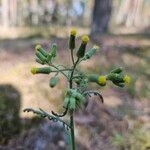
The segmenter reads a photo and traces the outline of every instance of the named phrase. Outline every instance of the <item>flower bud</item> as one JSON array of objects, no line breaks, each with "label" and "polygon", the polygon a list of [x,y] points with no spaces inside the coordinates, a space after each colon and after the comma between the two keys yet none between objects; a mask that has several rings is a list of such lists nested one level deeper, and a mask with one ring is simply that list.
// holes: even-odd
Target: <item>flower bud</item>
[{"label": "flower bud", "polygon": [[92,48],[87,52],[86,52],[84,57],[83,60],[85,60],[90,59],[99,48],[98,46],[93,46],[93,48]]},{"label": "flower bud", "polygon": [[85,103],[86,101],[85,97],[81,94],[78,92],[76,94],[76,99],[80,101],[80,103]]},{"label": "flower bud", "polygon": [[70,95],[74,97],[76,98],[74,99],[78,99],[76,100],[80,101],[80,103],[84,103],[85,101],[85,97],[80,93],[75,90],[71,90],[71,94]]},{"label": "flower bud", "polygon": [[55,58],[56,57],[57,45],[56,43],[53,43],[51,47],[51,49],[50,53],[53,58]]},{"label": "flower bud", "polygon": [[82,36],[82,42],[87,44],[89,40],[89,37],[87,35],[83,35],[85,36]]},{"label": "flower bud", "polygon": [[37,57],[38,58],[43,62],[47,61],[46,60],[46,58],[40,51],[36,51],[36,54],[35,54]]},{"label": "flower bud", "polygon": [[33,74],[37,74],[41,73],[44,74],[48,74],[52,71],[50,67],[37,68],[33,67],[31,70],[32,75]]},{"label": "flower bud", "polygon": [[44,65],[44,61],[43,63],[39,58],[36,58],[36,62],[40,64]]},{"label": "flower bud", "polygon": [[106,76],[100,76],[96,74],[92,74],[88,76],[88,81],[90,82],[94,82],[102,86],[105,86],[106,84],[106,79],[107,81]]},{"label": "flower bud", "polygon": [[52,77],[49,82],[49,86],[52,88],[56,86],[58,82],[58,78],[56,77]]},{"label": "flower bud", "polygon": [[37,52],[38,50],[43,56],[47,57],[47,53],[42,47],[39,43],[38,46],[37,44],[35,48]]},{"label": "flower bud", "polygon": [[49,53],[46,59],[47,64],[48,63],[51,62],[52,58],[52,55],[50,54]]},{"label": "flower bud", "polygon": [[68,107],[69,101],[70,100],[69,96],[66,96],[64,100],[64,102],[63,107],[66,108]]},{"label": "flower bud", "polygon": [[76,30],[71,30],[70,35],[69,43],[69,47],[72,51],[75,47],[75,40],[76,34]]},{"label": "flower bud", "polygon": [[107,80],[111,80],[113,82],[117,83],[124,82],[123,77],[123,76],[116,73],[109,73],[111,74],[107,75]]},{"label": "flower bud", "polygon": [[46,60],[48,63],[51,62],[52,58],[55,58],[56,57],[56,53],[57,47],[56,43],[53,43],[50,49],[50,51],[47,56]]},{"label": "flower bud", "polygon": [[111,71],[111,73],[117,73],[118,74],[122,72],[124,70],[122,69],[124,68],[121,67],[117,68]]},{"label": "flower bud", "polygon": [[85,52],[87,43],[88,43],[89,39],[89,37],[85,35],[85,36],[82,37],[82,42],[77,53],[77,57],[80,58],[84,57]]}]

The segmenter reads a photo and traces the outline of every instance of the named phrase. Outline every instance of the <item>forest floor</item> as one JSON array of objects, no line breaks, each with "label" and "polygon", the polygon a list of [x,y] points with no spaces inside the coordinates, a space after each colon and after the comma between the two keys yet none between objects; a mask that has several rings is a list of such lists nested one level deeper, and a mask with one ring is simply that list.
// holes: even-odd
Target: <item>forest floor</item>
[{"label": "forest floor", "polygon": [[[100,45],[100,51],[90,60],[81,64],[80,67],[84,70],[90,73],[106,74],[116,67],[123,66],[126,74],[128,74],[132,77],[132,81],[130,85],[124,89],[115,87],[109,82],[107,87],[101,88],[94,85],[90,86],[101,92],[104,98],[104,104],[99,103],[96,99],[89,102],[89,105],[85,111],[78,111],[75,116],[76,124],[76,140],[78,144],[79,150],[120,150],[124,149],[137,150],[145,150],[150,148],[150,108],[149,110],[150,102],[150,58],[150,35],[142,34],[136,34],[134,35],[104,35],[106,36],[96,38],[89,43],[89,47],[95,44]],[[31,124],[26,128],[27,122],[23,120],[29,120],[34,116],[22,111],[25,108],[31,107],[37,109],[42,108],[50,113],[50,110],[61,111],[66,82],[64,80],[61,75],[59,78],[60,83],[53,89],[49,88],[48,84],[50,76],[42,75],[33,76],[30,72],[32,66],[39,66],[34,62],[35,54],[34,46],[38,43],[42,44],[45,48],[49,49],[50,44],[54,42],[58,43],[58,57],[55,61],[59,64],[69,64],[69,52],[67,48],[68,42],[66,37],[59,37],[51,36],[46,38],[38,37],[7,39],[0,40],[0,85],[12,85],[20,93],[21,97],[20,101],[21,105],[20,112],[20,118],[22,118],[23,126],[23,135],[22,133],[15,138],[9,141],[7,145],[0,147],[0,150],[9,149],[13,145],[21,146],[23,145],[16,144],[18,139],[19,139],[26,135],[30,135],[32,125],[37,129],[41,123],[40,121],[37,127],[31,120]],[[77,42],[78,46],[80,42],[80,37]]]}]

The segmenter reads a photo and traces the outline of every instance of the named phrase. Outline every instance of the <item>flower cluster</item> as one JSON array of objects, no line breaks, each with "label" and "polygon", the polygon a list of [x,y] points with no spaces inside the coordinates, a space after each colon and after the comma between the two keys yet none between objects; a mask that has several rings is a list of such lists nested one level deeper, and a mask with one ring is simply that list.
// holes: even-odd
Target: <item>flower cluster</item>
[{"label": "flower cluster", "polygon": [[64,104],[64,108],[67,108],[74,111],[77,107],[75,106],[80,106],[84,104],[85,102],[86,97],[82,93],[87,89],[88,85],[88,83],[92,82],[96,83],[101,86],[105,86],[107,83],[107,81],[110,81],[117,86],[122,87],[130,83],[130,77],[127,75],[122,74],[123,70],[121,67],[120,67],[111,71],[109,74],[105,75],[90,74],[88,75],[76,69],[76,66],[83,61],[85,61],[91,58],[96,52],[99,48],[99,47],[95,45],[90,49],[86,52],[86,47],[89,41],[89,37],[86,35],[82,36],[81,41],[81,43],[76,53],[77,59],[75,63],[74,60],[73,53],[77,50],[73,50],[77,47],[76,46],[75,42],[77,33],[76,30],[71,30],[70,35],[69,43],[69,47],[72,52],[73,66],[70,68],[63,66],[63,69],[61,64],[58,68],[56,65],[53,65],[53,61],[56,56],[57,49],[57,45],[54,43],[52,44],[49,52],[47,52],[40,44],[35,47],[36,51],[35,56],[36,54],[36,62],[43,65],[48,65],[47,67],[43,67],[39,68],[33,67],[30,71],[34,74],[40,74],[38,73],[46,74],[55,73],[55,75],[54,76],[50,78],[49,85],[52,88],[56,86],[59,80],[60,79],[56,76],[60,73],[62,73],[67,79],[67,80],[72,82],[76,84],[76,87],[68,89],[66,96],[65,94]]},{"label": "flower cluster", "polygon": [[[73,112],[79,107],[84,108],[81,106],[86,106],[87,102],[87,96],[91,96],[91,94],[97,95],[101,100],[103,103],[103,99],[102,95],[97,91],[89,90],[87,90],[90,82],[95,83],[99,85],[99,86],[103,86],[107,85],[107,82],[110,81],[117,86],[122,87],[129,84],[130,82],[130,78],[128,75],[124,75],[123,73],[123,69],[121,67],[113,70],[109,73],[105,75],[92,74],[88,74],[82,71],[78,68],[78,65],[83,62],[81,61],[86,61],[90,59],[96,53],[99,48],[99,47],[95,45],[87,51],[86,50],[87,45],[89,41],[89,37],[86,35],[82,36],[81,41],[79,48],[76,48],[76,37],[77,33],[76,30],[71,30],[70,34],[69,43],[69,51],[71,54],[72,65],[70,65],[70,67],[65,66],[61,64],[57,66],[54,62],[55,59],[54,59],[57,55],[57,46],[54,42],[51,46],[49,51],[46,51],[41,45],[37,45],[35,48],[36,50],[35,54],[36,58],[36,62],[42,65],[46,65],[43,67],[34,67],[31,69],[31,73],[35,75],[36,74],[48,74],[46,75],[53,74],[50,78],[49,83],[50,88],[54,88],[58,83],[59,79],[58,75],[60,74],[64,76],[67,80],[68,84],[68,86],[66,89],[66,94],[64,95],[64,99],[63,106],[65,110],[62,114],[59,114],[52,111],[52,114],[48,114],[48,113],[41,109],[40,110],[36,110],[29,108],[30,109],[25,109],[25,111],[30,112],[32,112],[44,118],[46,117],[50,120],[54,121],[54,122],[58,121],[62,123],[64,127],[69,128],[71,132],[72,148],[74,150],[75,150],[74,133]],[[71,115],[70,116],[70,122],[69,124],[64,121],[59,117],[63,117],[67,114]],[[76,55],[73,54],[76,53]]]},{"label": "flower cluster", "polygon": [[94,82],[100,85],[101,86],[105,86],[107,82],[108,81],[112,81],[112,83],[113,83],[117,86],[121,87],[125,87],[124,86],[129,84],[131,79],[130,80],[130,76],[126,75],[125,75],[121,72],[123,72],[123,70],[120,66],[119,68],[112,70],[109,74],[104,76],[102,75],[98,76],[100,75],[93,74],[88,76],[89,82]]}]

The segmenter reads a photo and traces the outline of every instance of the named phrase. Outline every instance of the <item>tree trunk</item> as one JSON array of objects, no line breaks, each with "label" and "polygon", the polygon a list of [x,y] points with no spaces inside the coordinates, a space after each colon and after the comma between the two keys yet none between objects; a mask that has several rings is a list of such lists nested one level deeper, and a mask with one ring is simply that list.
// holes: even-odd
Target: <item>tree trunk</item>
[{"label": "tree trunk", "polygon": [[10,24],[11,26],[15,26],[17,23],[17,0],[12,0],[8,3],[10,3]]},{"label": "tree trunk", "polygon": [[100,34],[107,33],[108,29],[108,25],[109,23],[111,12],[112,0],[95,0],[93,11],[92,23],[92,27],[91,34]]},{"label": "tree trunk", "polygon": [[142,16],[142,9],[144,2],[144,0],[122,0],[122,2],[117,16],[117,20],[116,20],[118,25],[126,25],[127,27],[138,26],[142,25],[142,20],[141,22]]},{"label": "tree trunk", "polygon": [[32,14],[32,23],[33,25],[37,25],[39,21],[38,14],[38,0],[31,0],[31,4]]},{"label": "tree trunk", "polygon": [[1,4],[2,2],[2,23],[4,27],[8,27],[9,25],[9,5],[8,0],[2,0]]}]

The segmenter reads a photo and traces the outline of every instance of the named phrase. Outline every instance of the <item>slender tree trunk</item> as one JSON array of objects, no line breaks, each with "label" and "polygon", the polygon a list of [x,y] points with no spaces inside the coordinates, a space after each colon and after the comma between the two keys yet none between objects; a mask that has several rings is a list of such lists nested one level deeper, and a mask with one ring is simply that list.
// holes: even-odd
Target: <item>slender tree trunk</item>
[{"label": "slender tree trunk", "polygon": [[116,22],[118,25],[125,24],[126,20],[127,20],[128,14],[131,14],[130,9],[131,11],[132,5],[133,5],[131,0],[122,0],[121,3],[119,10],[118,14],[117,12]]},{"label": "slender tree trunk", "polygon": [[9,25],[9,5],[8,0],[2,0],[2,22],[3,26],[8,27]]},{"label": "slender tree trunk", "polygon": [[33,0],[35,1],[31,0],[32,16],[32,23],[33,25],[37,25],[39,21],[38,14],[38,0]]},{"label": "slender tree trunk", "polygon": [[142,23],[142,10],[144,2],[144,0],[138,0],[137,2],[137,6],[135,14],[134,23],[135,26],[140,26]]},{"label": "slender tree trunk", "polygon": [[17,0],[12,0],[8,3],[10,3],[10,16],[11,26],[15,26],[17,23]]},{"label": "slender tree trunk", "polygon": [[55,1],[53,1],[54,5],[54,8],[51,19],[52,23],[57,23],[58,21],[58,8],[59,8],[58,4],[59,6],[58,1],[53,0]]},{"label": "slender tree trunk", "polygon": [[91,34],[99,34],[106,33],[108,30],[108,26],[110,18],[111,12],[112,0],[95,0],[93,11],[92,26]]},{"label": "slender tree trunk", "polygon": [[122,0],[122,2],[118,13],[117,20],[117,24],[120,24],[118,25],[122,24],[127,26],[128,27],[135,26],[139,26],[141,24],[142,14],[141,16],[142,12],[142,9],[144,1],[145,0]]}]

